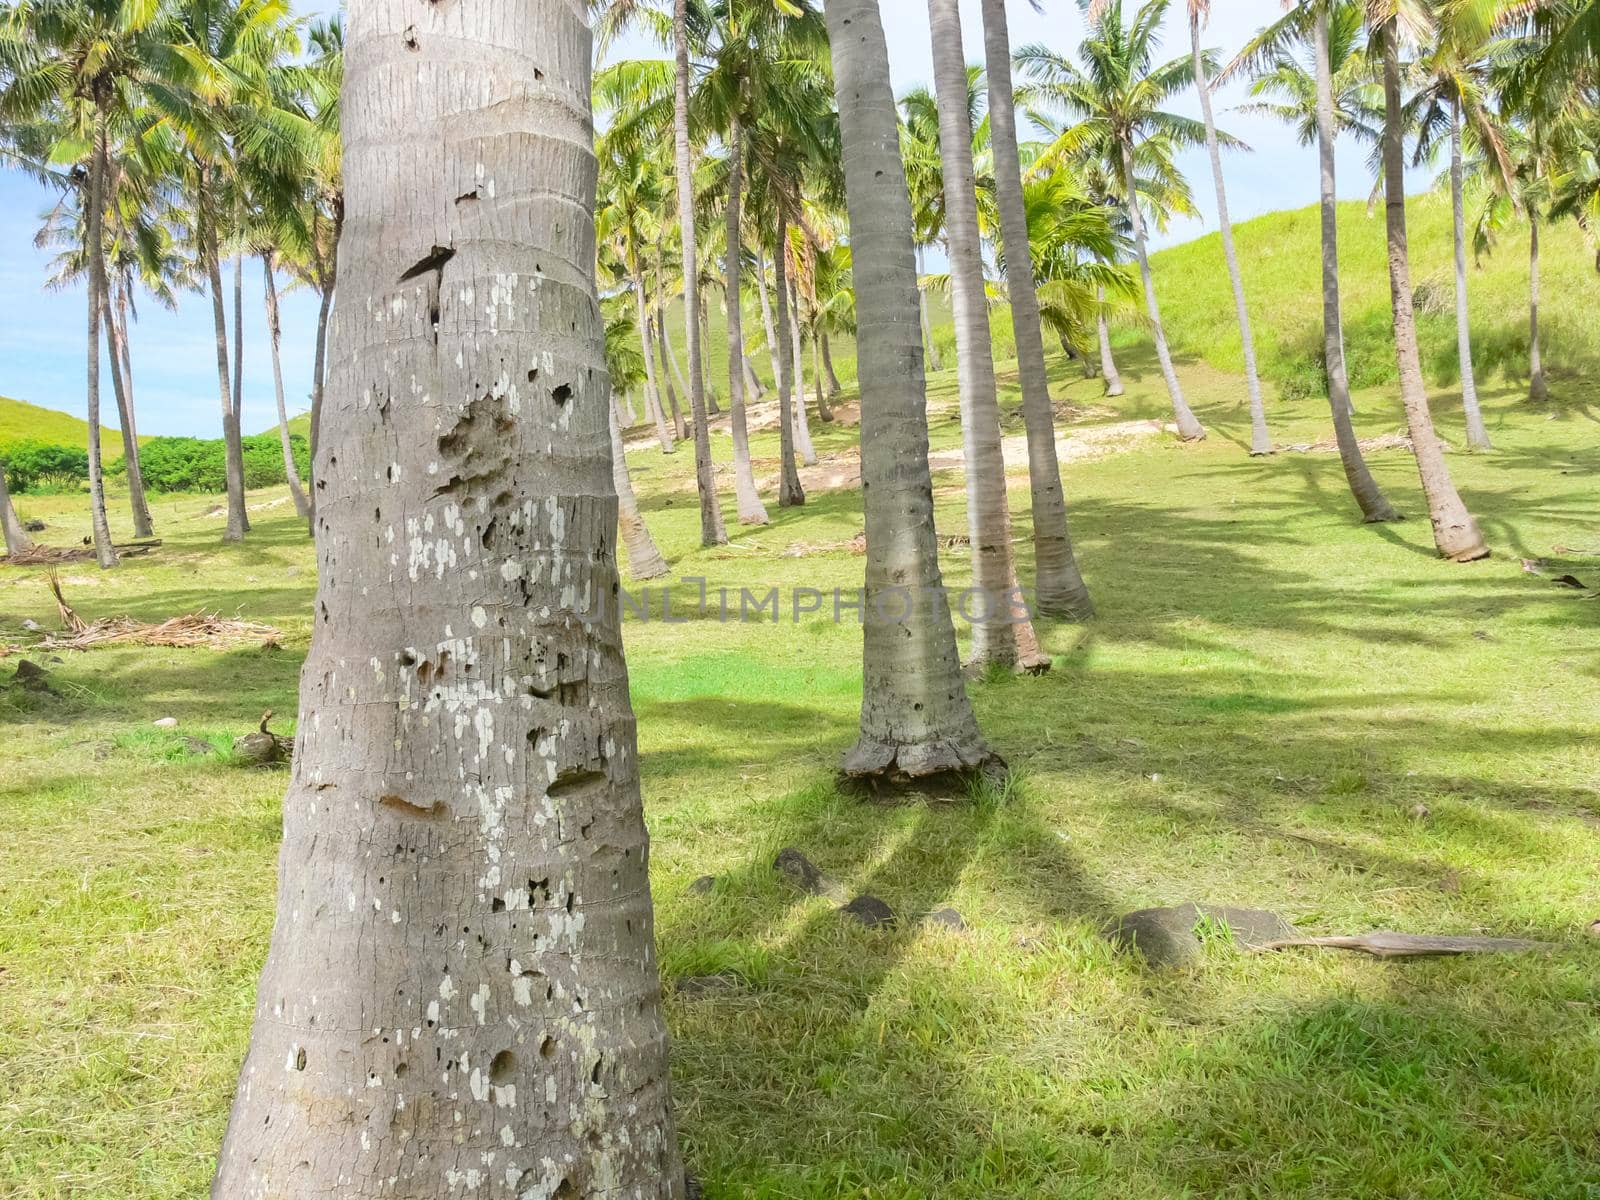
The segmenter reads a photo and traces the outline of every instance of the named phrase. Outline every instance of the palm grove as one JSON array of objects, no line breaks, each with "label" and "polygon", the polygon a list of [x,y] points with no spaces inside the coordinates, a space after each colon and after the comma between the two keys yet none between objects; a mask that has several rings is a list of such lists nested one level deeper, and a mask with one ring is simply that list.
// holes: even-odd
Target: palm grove
[{"label": "palm grove", "polygon": [[[1434,434],[1417,345],[1403,187],[1408,164],[1441,161],[1453,209],[1462,400],[1471,443],[1489,449],[1474,387],[1465,263],[1515,220],[1532,223],[1528,399],[1547,396],[1538,332],[1539,223],[1600,220],[1596,109],[1600,6],[1592,0],[1304,0],[1230,56],[1205,47],[1206,2],[1178,5],[1191,44],[1164,59],[1159,35],[1171,1],[1084,3],[1087,28],[1074,50],[1011,45],[1003,2],[982,3],[983,65],[965,64],[955,0],[928,0],[935,87],[894,98],[876,3],[614,2],[588,13],[540,0],[499,7],[358,0],[341,23],[306,23],[275,2],[47,0],[5,6],[0,35],[3,153],[56,193],[47,224],[63,277],[85,284],[93,537],[101,566],[115,565],[99,436],[102,362],[121,421],[133,526],[151,532],[140,476],[131,354],[137,299],[203,293],[213,316],[230,541],[249,534],[242,464],[243,259],[258,259],[274,357],[280,285],[317,294],[311,479],[296,477],[281,370],[276,397],[287,480],[316,537],[320,582],[279,882],[279,914],[214,1195],[441,1195],[464,1186],[503,1196],[682,1195],[653,946],[636,745],[616,606],[619,540],[635,577],[667,570],[634,499],[622,437],[637,425],[667,454],[691,443],[704,544],[729,537],[710,433],[725,404],[733,450],[733,520],[753,526],[806,501],[801,470],[839,392],[832,338],[856,344],[866,539],[862,724],[843,770],[881,784],[1003,770],[970,705],[933,527],[924,368],[939,359],[929,308],[947,298],[952,312],[974,582],[985,600],[973,621],[971,665],[1031,671],[1050,665],[1031,618],[1088,620],[1094,608],[1074,554],[1046,374],[1046,339],[1120,393],[1109,328],[1135,324],[1151,334],[1180,439],[1204,438],[1166,340],[1148,235],[1195,205],[1177,156],[1207,150],[1243,348],[1253,455],[1273,448],[1232,230],[1212,89],[1237,74],[1318,153],[1323,238],[1323,367],[1332,424],[1354,505],[1367,522],[1398,518],[1361,459],[1341,329],[1333,146],[1340,136],[1369,144],[1385,215],[1398,384],[1438,553],[1461,562],[1489,553]],[[990,310],[1008,307],[1023,398],[1032,561],[1019,563],[1005,478]],[[750,410],[770,381],[782,447],[775,494],[763,495],[749,451]],[[671,57],[593,64],[624,32],[656,38]],[[25,542],[0,478],[0,513],[11,552]],[[710,361],[712,309],[727,330],[725,361]],[[1197,90],[1200,119],[1173,111]]]}]

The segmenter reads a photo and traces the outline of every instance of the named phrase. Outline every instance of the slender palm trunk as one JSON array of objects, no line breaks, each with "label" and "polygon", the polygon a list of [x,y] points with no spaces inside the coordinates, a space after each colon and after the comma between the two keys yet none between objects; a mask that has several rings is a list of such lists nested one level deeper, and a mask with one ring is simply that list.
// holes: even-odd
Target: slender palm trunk
[{"label": "slender palm trunk", "polygon": [[797,286],[790,291],[788,308],[794,395],[793,415],[796,444],[803,463],[808,466],[815,465],[818,460],[809,430],[806,383],[804,371],[803,338],[799,321],[800,294]]},{"label": "slender palm trunk", "polygon": [[1096,309],[1098,349],[1104,383],[1104,395],[1109,398],[1124,395],[1125,389],[1112,352],[1106,308],[1106,290],[1102,286],[1097,288],[1097,300]]},{"label": "slender palm trunk", "polygon": [[1040,652],[1017,580],[1011,542],[1011,526],[977,211],[971,125],[959,8],[956,0],[928,0],[934,76],[944,168],[944,193],[960,389],[969,532],[975,585],[981,607],[972,617],[972,662],[1035,670],[1047,670],[1051,660]]},{"label": "slender palm trunk", "polygon": [[125,329],[119,321],[110,296],[106,294],[103,298],[102,316],[109,342],[108,353],[124,451],[124,462],[135,538],[149,538],[153,536],[153,524],[144,489],[129,370],[129,360],[125,350]]},{"label": "slender palm trunk", "polygon": [[106,308],[107,283],[103,228],[106,182],[109,171],[106,109],[103,101],[97,101],[94,115],[93,148],[86,220],[89,255],[87,378],[88,463],[93,539],[97,562],[103,570],[118,565],[118,557],[110,534],[105,495],[101,439],[100,397],[101,317]]},{"label": "slender palm trunk", "polygon": [[746,385],[751,394],[752,398],[759,400],[765,396],[766,390],[759,376],[749,355],[741,352],[740,356]]},{"label": "slender palm trunk", "polygon": [[835,419],[828,405],[827,390],[822,363],[821,338],[817,332],[812,333],[812,369],[819,420],[825,423],[830,423]]},{"label": "slender palm trunk", "polygon": [[1324,348],[1331,414],[1342,465],[1351,491],[1367,522],[1399,521],[1400,517],[1371,475],[1354,432],[1342,332],[1337,216],[1334,109],[1329,52],[1329,17],[1327,4],[1318,4],[1314,24],[1314,41],[1320,192]]},{"label": "slender palm trunk", "polygon": [[1528,212],[1530,224],[1530,277],[1529,300],[1530,362],[1529,401],[1542,403],[1548,400],[1548,389],[1543,364],[1539,321],[1540,299],[1540,216],[1536,207],[1530,203]]},{"label": "slender palm trunk", "polygon": [[1459,367],[1468,444],[1475,449],[1492,449],[1481,411],[1472,359],[1467,273],[1462,142],[1462,115],[1460,101],[1452,103],[1450,135],[1450,172],[1453,226],[1456,313]]},{"label": "slender palm trunk", "polygon": [[228,340],[222,281],[211,200],[210,167],[202,162],[196,162],[197,179],[196,212],[201,255],[211,294],[217,365],[224,435],[227,503],[227,523],[223,540],[230,542],[241,541],[247,528],[243,478],[242,446],[239,436],[238,416],[231,402]]},{"label": "slender palm trunk", "polygon": [[613,408],[609,415],[609,423],[613,482],[618,500],[618,520],[621,541],[626,554],[629,572],[635,579],[648,580],[666,575],[670,569],[641,515],[626,462],[626,455],[616,412]]},{"label": "slender palm trunk", "polygon": [[[795,424],[792,409],[790,362],[791,347],[787,338],[776,339],[775,365],[777,384],[780,445],[780,461],[779,506],[786,507],[803,505],[806,499],[795,462]],[[786,264],[787,256],[783,249],[788,237],[786,220],[780,215],[778,222],[778,250],[774,258],[776,306],[776,320],[782,327],[788,324]]]},{"label": "slender palm trunk", "polygon": [[632,264],[633,270],[633,289],[636,305],[636,319],[640,335],[646,374],[646,406],[654,420],[660,444],[664,453],[674,453],[675,447],[672,432],[668,426],[664,410],[661,404],[652,344],[651,324],[646,302],[646,289],[644,276],[636,261]]},{"label": "slender palm trunk", "polygon": [[766,267],[763,250],[758,242],[756,249],[757,288],[770,364],[775,383],[778,377],[779,363],[775,322],[766,279]]},{"label": "slender palm trunk", "polygon": [[[603,323],[595,294],[589,36],[583,10],[552,0],[530,0],[511,21],[504,7],[360,0],[350,6],[344,149],[351,222],[333,323],[318,540],[320,579],[292,778],[284,807],[277,913],[252,1033],[212,1194],[218,1200],[252,1197],[431,1200],[449,1196],[683,1199],[686,1190],[673,1119],[639,786],[639,761],[616,596],[618,509],[612,471]],[[497,185],[467,210],[454,200],[480,160]]]},{"label": "slender palm trunk", "polygon": [[755,483],[750,454],[745,399],[747,361],[743,353],[744,338],[742,320],[742,218],[741,211],[744,165],[741,121],[735,113],[729,133],[729,177],[726,213],[725,291],[727,302],[730,425],[735,471],[735,491],[739,523],[750,525],[765,525],[770,519]]},{"label": "slender palm trunk", "polygon": [[7,553],[13,556],[20,554],[31,548],[33,544],[16,513],[6,482],[4,464],[0,462],[0,530]]},{"label": "slender palm trunk", "polygon": [[234,413],[242,420],[243,330],[244,309],[243,300],[243,284],[244,262],[242,252],[236,252],[232,263],[233,321],[233,332],[231,400]]},{"label": "slender palm trunk", "polygon": [[934,340],[926,291],[920,283],[925,273],[925,247],[917,246],[915,251],[918,276],[918,303],[919,323],[923,346],[929,369],[936,372],[943,370],[942,359]]},{"label": "slender palm trunk", "polygon": [[1018,364],[1029,457],[1029,476],[1035,558],[1035,592],[1038,611],[1053,617],[1082,621],[1093,615],[1093,605],[1077,564],[1069,530],[1056,445],[1056,435],[1024,201],[1011,72],[1011,48],[1004,0],[982,0],[982,14],[995,187]]},{"label": "slender palm trunk", "polygon": [[1158,359],[1171,401],[1179,435],[1185,441],[1203,440],[1207,433],[1187,404],[1175,371],[1161,318],[1150,265],[1143,217],[1138,203],[1133,170],[1133,149],[1125,140],[1119,148],[1127,208],[1133,231],[1135,247],[1145,294],[1145,300]]},{"label": "slender palm trunk", "polygon": [[1489,553],[1476,523],[1457,493],[1446,464],[1442,446],[1435,433],[1420,365],[1409,264],[1404,182],[1403,122],[1400,67],[1396,34],[1392,27],[1379,33],[1383,55],[1383,82],[1386,114],[1382,137],[1382,155],[1393,328],[1401,393],[1437,548],[1442,556],[1464,562],[1486,557]]},{"label": "slender palm trunk", "polygon": [[715,381],[715,375],[712,362],[709,305],[702,301],[700,315],[700,344],[702,348],[703,383],[708,415],[714,417],[720,416],[722,411],[719,404]]},{"label": "slender palm trunk", "polygon": [[1201,14],[1198,6],[1191,4],[1189,10],[1193,72],[1201,108],[1217,203],[1219,230],[1235,302],[1237,320],[1240,330],[1251,418],[1251,456],[1272,454],[1273,448],[1266,421],[1252,328],[1228,210],[1225,180],[1213,112],[1211,90],[1206,71],[1201,39]]},{"label": "slender palm trunk", "polygon": [[281,325],[278,300],[275,283],[275,267],[272,254],[262,254],[265,315],[269,337],[269,352],[271,361],[278,418],[278,428],[287,484],[298,515],[303,519],[310,517],[310,508],[293,454],[281,364]]},{"label": "slender palm trunk", "polygon": [[982,738],[965,689],[954,630],[940,572],[933,518],[922,344],[915,309],[919,302],[919,273],[913,244],[911,207],[900,152],[886,46],[876,0],[830,0],[825,7],[839,107],[857,303],[858,384],[868,402],[861,405],[861,455],[867,550],[865,569],[863,687],[859,740],[843,760],[846,774],[894,780],[1002,766]]},{"label": "slender palm trunk", "polygon": [[837,375],[831,354],[830,337],[825,328],[821,333],[821,352],[823,368],[827,380],[829,400],[838,398],[842,393],[842,385]]},{"label": "slender palm trunk", "polygon": [[678,392],[671,377],[676,371],[676,363],[670,355],[670,344],[666,332],[666,306],[664,297],[658,292],[657,303],[654,314],[654,325],[656,352],[661,364],[659,380],[664,387],[675,435],[678,440],[687,440],[688,432],[679,403]]}]

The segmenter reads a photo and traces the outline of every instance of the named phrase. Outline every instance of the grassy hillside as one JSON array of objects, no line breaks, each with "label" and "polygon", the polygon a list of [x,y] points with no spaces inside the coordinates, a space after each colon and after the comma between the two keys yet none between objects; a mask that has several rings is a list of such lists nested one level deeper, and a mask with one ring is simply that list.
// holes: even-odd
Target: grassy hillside
[{"label": "grassy hillside", "polygon": [[[72,415],[6,397],[0,396],[0,448],[20,440],[35,440],[58,445],[87,447],[88,427],[86,422]],[[120,433],[115,429],[102,427],[102,442],[107,458],[120,458],[122,451]]]},{"label": "grassy hillside", "polygon": [[[1313,206],[1268,215],[1237,226],[1236,235],[1264,375],[1293,395],[1322,395],[1320,215]],[[1154,255],[1153,265],[1164,318],[1177,352],[1231,372],[1243,370],[1241,346],[1219,235],[1213,234]],[[1384,224],[1381,210],[1369,216],[1364,202],[1340,205],[1341,282],[1352,383],[1357,387],[1379,386],[1395,380]],[[1543,230],[1543,327],[1546,364],[1555,380],[1579,371],[1592,375],[1600,357],[1600,282],[1591,248],[1574,222]],[[1528,347],[1528,230],[1525,224],[1509,232],[1494,253],[1469,269],[1475,368],[1480,378],[1526,379]],[[1449,387],[1458,382],[1450,214],[1447,196],[1429,194],[1413,198],[1408,207],[1413,286],[1418,298],[1420,339],[1425,370],[1434,386]]]}]

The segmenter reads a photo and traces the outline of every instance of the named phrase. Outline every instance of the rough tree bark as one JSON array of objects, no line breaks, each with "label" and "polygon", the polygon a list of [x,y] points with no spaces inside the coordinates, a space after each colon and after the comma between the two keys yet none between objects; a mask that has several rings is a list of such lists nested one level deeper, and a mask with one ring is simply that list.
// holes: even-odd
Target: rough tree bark
[{"label": "rough tree bark", "polygon": [[105,269],[103,223],[105,187],[109,169],[106,104],[104,98],[96,97],[86,230],[89,252],[87,367],[87,442],[93,540],[97,563],[103,570],[115,567],[119,560],[110,534],[105,495],[101,437],[100,398],[101,318],[106,308],[107,278]]},{"label": "rough tree bark", "polygon": [[1179,435],[1185,441],[1203,440],[1207,433],[1187,404],[1175,371],[1161,318],[1149,260],[1143,216],[1138,203],[1133,166],[1133,147],[1125,141],[1119,146],[1126,201],[1126,207],[1131,223],[1147,309],[1158,359],[1172,405]]},{"label": "rough tree bark", "polygon": [[1086,621],[1095,610],[1077,563],[1069,529],[1056,445],[1056,435],[1024,202],[1011,71],[1011,48],[1004,0],[982,0],[982,14],[996,200],[999,211],[1008,297],[1010,302],[1028,447],[1037,608],[1047,616]]},{"label": "rough tree bark", "polygon": [[317,509],[320,579],[280,861],[277,918],[213,1195],[217,1199],[437,1200],[444,1197],[680,1200],[685,1191],[671,1108],[638,777],[639,763],[615,596],[617,524],[602,320],[595,291],[589,35],[581,6],[524,0],[516,8],[357,0],[350,6],[344,112],[348,223],[335,313]]},{"label": "rough tree bark", "polygon": [[[805,494],[799,478],[795,458],[795,424],[792,408],[790,361],[791,345],[786,337],[776,338],[775,368],[777,384],[780,443],[780,460],[779,505],[784,508],[805,504]],[[788,237],[786,223],[781,215],[778,221],[778,250],[774,259],[775,273],[776,319],[780,328],[788,325],[787,302],[786,255],[782,249]]]},{"label": "rough tree bark", "polygon": [[922,340],[918,318],[919,276],[885,40],[876,0],[829,0],[826,6],[840,119],[857,304],[858,374],[862,394],[861,453],[867,548],[865,573],[863,682],[860,739],[844,758],[844,771],[855,776],[893,779],[971,770],[999,764],[981,735],[965,689],[951,615],[942,585],[933,520]]},{"label": "rough tree bark", "polygon": [[1392,309],[1392,322],[1402,400],[1438,551],[1443,556],[1462,563],[1483,558],[1490,554],[1475,521],[1455,490],[1431,416],[1420,364],[1410,275],[1405,200],[1401,71],[1395,32],[1393,27],[1379,31],[1386,113],[1382,142],[1388,262]]},{"label": "rough tree bark", "polygon": [[[339,195],[333,200],[333,239],[327,261],[322,260],[320,250],[313,251],[318,255],[316,283],[319,291],[319,308],[315,339],[310,420],[309,446],[312,468],[310,499],[314,513],[316,498],[315,464],[317,459],[322,403],[326,380],[326,358],[328,322],[336,288],[337,270],[337,245],[342,236],[344,213],[343,196]],[[319,221],[317,210],[313,207],[313,245],[319,235]]]},{"label": "rough tree bark", "polygon": [[741,124],[736,113],[731,123],[728,142],[730,167],[725,217],[726,224],[725,283],[727,307],[730,424],[735,470],[735,489],[738,517],[741,524],[762,525],[769,523],[770,519],[756,485],[750,455],[745,399],[746,363],[743,352],[744,338],[742,320],[742,222],[741,207],[744,164]]},{"label": "rough tree bark", "polygon": [[241,541],[248,527],[244,493],[242,447],[240,440],[238,417],[231,400],[227,326],[212,200],[210,169],[206,163],[196,160],[196,214],[200,255],[206,275],[211,299],[224,438],[227,503],[227,519],[224,540],[230,542]]},{"label": "rough tree bark", "polygon": [[1044,670],[1051,660],[1040,652],[1017,582],[1011,539],[1011,527],[977,212],[971,124],[959,8],[955,0],[928,0],[942,159],[952,299],[956,337],[969,530],[974,587],[981,593],[980,609],[972,615],[972,663]]},{"label": "rough tree bark", "polygon": [[273,375],[280,444],[287,482],[296,511],[302,519],[309,518],[311,511],[293,454],[281,364],[281,324],[275,280],[275,264],[271,252],[261,255],[264,280],[264,308],[269,337],[269,351]]},{"label": "rough tree bark", "polygon": [[1374,479],[1364,459],[1353,426],[1353,408],[1351,404],[1343,342],[1338,247],[1334,107],[1329,46],[1329,18],[1327,5],[1318,3],[1313,32],[1316,84],[1316,118],[1319,156],[1324,348],[1331,414],[1342,465],[1349,486],[1367,522],[1387,522],[1401,519]]},{"label": "rough tree bark", "polygon": [[1212,105],[1211,86],[1207,77],[1201,39],[1202,5],[1191,2],[1189,8],[1192,65],[1196,89],[1200,103],[1217,204],[1219,229],[1236,308],[1236,319],[1240,329],[1251,420],[1251,456],[1271,455],[1273,446],[1266,422],[1253,333],[1227,203],[1226,187]]},{"label": "rough tree bark", "polygon": [[1462,148],[1462,116],[1460,100],[1456,98],[1451,107],[1450,146],[1450,176],[1452,207],[1456,313],[1459,369],[1468,444],[1475,449],[1493,449],[1483,420],[1472,361],[1465,224],[1464,187],[1464,170]]}]

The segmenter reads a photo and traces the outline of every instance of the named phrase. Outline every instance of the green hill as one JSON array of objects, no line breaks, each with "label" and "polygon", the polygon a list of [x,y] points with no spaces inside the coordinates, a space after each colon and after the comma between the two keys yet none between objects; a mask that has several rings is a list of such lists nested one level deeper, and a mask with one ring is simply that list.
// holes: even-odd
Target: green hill
[{"label": "green hill", "polygon": [[[88,447],[88,426],[86,422],[69,414],[0,396],[0,448],[17,441],[34,440],[57,445]],[[120,458],[122,451],[121,435],[118,430],[102,426],[103,452],[107,458]]]},{"label": "green hill", "polygon": [[[1264,376],[1291,395],[1322,394],[1320,221],[1317,206],[1267,215],[1236,226],[1236,238]],[[1219,236],[1215,233],[1152,256],[1163,316],[1176,352],[1233,372],[1242,371],[1242,351]],[[1381,208],[1369,216],[1364,202],[1349,202],[1339,208],[1342,301],[1352,382],[1357,387],[1380,386],[1395,379],[1384,222]],[[1542,329],[1546,366],[1554,376],[1580,371],[1592,376],[1600,359],[1600,284],[1593,249],[1574,222],[1542,230]],[[1528,349],[1528,227],[1509,230],[1492,254],[1468,268],[1475,365],[1479,377],[1526,378]],[[1408,206],[1411,260],[1424,368],[1434,386],[1451,386],[1458,381],[1449,198],[1432,193],[1412,198]]]}]

